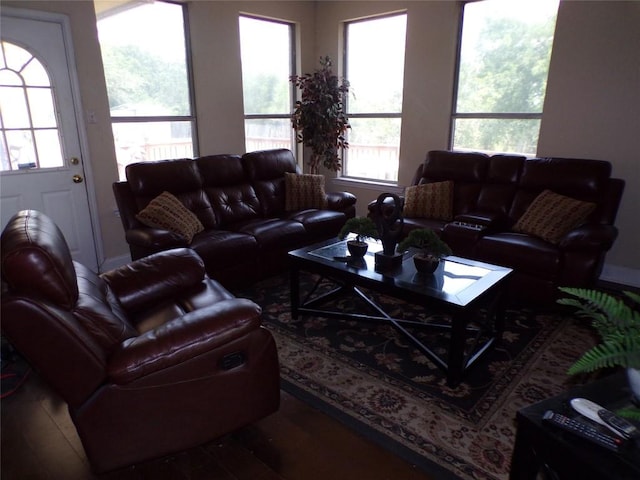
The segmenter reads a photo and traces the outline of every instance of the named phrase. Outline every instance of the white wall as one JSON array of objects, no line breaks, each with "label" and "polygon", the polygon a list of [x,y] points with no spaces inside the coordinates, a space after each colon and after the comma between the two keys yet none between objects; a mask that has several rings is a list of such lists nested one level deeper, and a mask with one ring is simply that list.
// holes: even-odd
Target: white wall
[{"label": "white wall", "polygon": [[621,233],[608,255],[603,278],[611,280],[621,280],[640,287],[640,230],[636,208],[640,205],[640,158],[638,141],[640,137],[640,2],[570,1],[561,3],[556,31],[538,150],[538,155],[602,159],[610,161],[613,165],[613,176],[625,179],[626,185],[616,223]]}]

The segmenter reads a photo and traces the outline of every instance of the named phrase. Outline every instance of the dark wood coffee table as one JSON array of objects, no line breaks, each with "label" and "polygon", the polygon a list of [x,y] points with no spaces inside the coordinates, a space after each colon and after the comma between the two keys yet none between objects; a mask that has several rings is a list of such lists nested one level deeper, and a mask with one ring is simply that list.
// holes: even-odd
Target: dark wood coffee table
[{"label": "dark wood coffee table", "polygon": [[[310,314],[327,317],[344,318],[373,322],[387,322],[409,339],[415,346],[440,368],[446,372],[448,385],[456,386],[460,383],[463,373],[480,358],[483,353],[500,338],[504,327],[504,309],[502,292],[505,281],[512,271],[508,268],[452,256],[443,259],[435,273],[426,275],[416,272],[410,252],[404,255],[402,265],[390,270],[380,270],[375,267],[374,253],[382,249],[378,243],[371,241],[369,250],[362,261],[345,261],[335,258],[348,257],[346,241],[331,240],[289,252],[290,268],[291,310],[294,320],[301,314]],[[438,323],[393,318],[363,292],[359,286],[447,314],[451,321]],[[442,358],[413,334],[405,326],[443,329],[450,332],[449,346],[446,360]],[[359,295],[378,315],[341,312],[321,307],[331,298],[345,293]],[[318,274],[320,278],[314,287],[300,300],[300,271]],[[316,294],[316,289],[322,279],[331,279],[337,287],[322,295]],[[474,334],[475,341],[467,346],[467,337]],[[487,314],[477,315],[481,308]]]}]

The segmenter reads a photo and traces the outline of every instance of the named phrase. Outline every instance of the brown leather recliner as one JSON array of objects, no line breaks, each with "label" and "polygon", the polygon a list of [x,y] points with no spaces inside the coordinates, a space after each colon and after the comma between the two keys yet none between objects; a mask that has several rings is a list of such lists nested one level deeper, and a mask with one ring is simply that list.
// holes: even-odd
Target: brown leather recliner
[{"label": "brown leather recliner", "polygon": [[2,286],[2,333],[66,402],[93,469],[102,472],[175,452],[201,444],[255,421],[277,410],[280,402],[278,358],[273,336],[261,325],[261,308],[250,300],[236,298],[218,283],[206,276],[203,262],[193,250],[183,248],[160,252],[99,276],[73,260],[62,233],[50,218],[37,211],[24,210],[10,220],[1,236]]}]

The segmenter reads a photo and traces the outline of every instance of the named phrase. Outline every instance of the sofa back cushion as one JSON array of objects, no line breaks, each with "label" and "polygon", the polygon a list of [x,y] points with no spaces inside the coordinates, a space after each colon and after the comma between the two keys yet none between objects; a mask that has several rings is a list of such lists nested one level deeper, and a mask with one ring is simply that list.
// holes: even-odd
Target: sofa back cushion
[{"label": "sofa back cushion", "polygon": [[492,156],[489,160],[489,164],[485,183],[482,186],[478,196],[476,207],[479,212],[495,214],[505,217],[508,213],[517,189],[522,171],[523,165],[526,158],[524,156],[506,155],[499,154]]},{"label": "sofa back cushion", "polygon": [[453,211],[453,216],[475,210],[476,205],[482,184],[486,179],[489,163],[489,156],[483,153],[434,150],[428,153],[422,169],[422,176],[418,179],[418,184],[440,182],[449,180],[454,182]]},{"label": "sofa back cushion", "polygon": [[193,159],[176,159],[148,162],[142,162],[128,165],[125,170],[129,186],[134,196],[139,211],[145,207],[155,198],[166,191],[178,198],[185,207],[196,215],[205,228],[210,228],[215,225],[215,218],[212,207],[203,190],[203,182],[196,163]]},{"label": "sofa back cushion", "polygon": [[602,209],[601,205],[610,180],[611,166],[610,162],[595,160],[557,158],[534,158],[524,162],[518,190],[514,198],[509,214],[510,218],[515,222],[523,215],[530,205],[545,189],[578,200],[595,203],[596,207],[589,219],[599,218],[602,214]]},{"label": "sofa back cushion", "polygon": [[276,149],[271,150],[250,152],[243,155],[242,162],[247,175],[256,192],[262,211],[262,216],[281,216],[285,211],[285,186],[284,173],[300,173],[292,152],[286,149]]},{"label": "sofa back cushion", "polygon": [[216,223],[218,227],[252,219],[260,216],[260,205],[255,190],[250,183],[242,165],[241,156],[237,155],[210,155],[195,159],[203,180],[203,187],[216,215]]}]

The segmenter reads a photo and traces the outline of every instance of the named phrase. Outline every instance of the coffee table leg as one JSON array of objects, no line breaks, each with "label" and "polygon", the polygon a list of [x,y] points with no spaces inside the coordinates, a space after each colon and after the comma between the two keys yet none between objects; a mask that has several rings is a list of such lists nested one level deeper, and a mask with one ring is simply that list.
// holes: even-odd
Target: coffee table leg
[{"label": "coffee table leg", "polygon": [[464,368],[464,351],[466,331],[465,324],[465,319],[462,311],[452,314],[451,322],[450,343],[448,355],[447,370],[447,386],[454,387],[458,386],[461,380]]},{"label": "coffee table leg", "polygon": [[290,290],[291,312],[292,319],[298,319],[298,311],[300,299],[299,298],[299,271],[297,267],[291,265],[290,272]]}]

